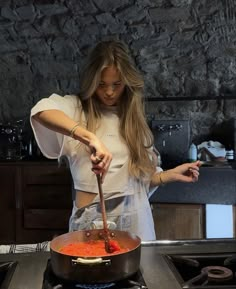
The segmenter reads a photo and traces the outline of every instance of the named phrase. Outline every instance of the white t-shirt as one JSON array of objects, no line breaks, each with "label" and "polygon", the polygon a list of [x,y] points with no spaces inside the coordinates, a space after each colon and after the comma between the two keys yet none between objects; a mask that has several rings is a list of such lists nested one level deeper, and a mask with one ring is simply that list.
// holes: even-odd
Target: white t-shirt
[{"label": "white t-shirt", "polygon": [[[143,240],[151,240],[155,239],[155,234],[151,208],[148,200],[149,194],[149,183],[143,182],[128,175],[128,164],[129,152],[127,147],[119,134],[119,119],[116,112],[116,108],[104,109],[102,115],[101,124],[95,133],[111,152],[113,157],[110,167],[103,184],[104,200],[115,208],[107,211],[107,218],[119,223],[118,228],[122,230],[128,230],[139,236]],[[80,103],[77,96],[71,95],[67,95],[63,97],[53,93],[49,98],[45,98],[39,101],[31,110],[31,123],[34,134],[39,147],[44,155],[48,158],[55,159],[65,155],[68,159],[75,189],[94,193],[98,194],[93,201],[94,207],[85,208],[84,214],[77,221],[78,215],[78,209],[74,205],[72,217],[70,221],[70,230],[89,228],[85,224],[93,221],[102,216],[98,215],[97,204],[99,204],[99,199],[97,183],[95,174],[91,170],[91,166],[90,155],[83,145],[79,146],[79,141],[73,139],[48,129],[32,118],[32,116],[41,111],[53,109],[61,110],[75,121],[79,121],[81,112]],[[115,205],[113,200],[123,200]]]}]

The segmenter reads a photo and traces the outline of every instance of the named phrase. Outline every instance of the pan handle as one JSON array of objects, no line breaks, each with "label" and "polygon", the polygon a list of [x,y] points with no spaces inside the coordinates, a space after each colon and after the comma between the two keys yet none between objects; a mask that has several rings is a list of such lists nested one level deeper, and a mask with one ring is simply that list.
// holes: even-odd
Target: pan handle
[{"label": "pan handle", "polygon": [[95,265],[103,263],[108,266],[109,265],[111,265],[111,261],[110,259],[104,260],[102,258],[86,259],[82,258],[78,258],[76,259],[72,259],[73,264],[77,264],[90,265]]}]

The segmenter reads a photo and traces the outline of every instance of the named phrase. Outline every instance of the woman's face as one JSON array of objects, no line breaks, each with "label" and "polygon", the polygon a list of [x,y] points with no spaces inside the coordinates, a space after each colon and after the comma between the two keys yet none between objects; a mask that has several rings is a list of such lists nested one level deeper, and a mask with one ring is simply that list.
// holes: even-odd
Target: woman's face
[{"label": "woman's face", "polygon": [[109,106],[113,106],[117,105],[124,90],[125,86],[121,79],[120,72],[113,66],[111,66],[104,69],[101,74],[101,78],[98,86],[95,92],[98,98],[101,102],[103,104]]}]

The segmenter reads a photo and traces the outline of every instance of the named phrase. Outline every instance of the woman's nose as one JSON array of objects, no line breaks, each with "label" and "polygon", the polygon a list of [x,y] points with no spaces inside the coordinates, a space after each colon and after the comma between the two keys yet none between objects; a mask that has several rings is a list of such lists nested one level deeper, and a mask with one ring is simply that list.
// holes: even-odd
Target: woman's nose
[{"label": "woman's nose", "polygon": [[113,94],[114,93],[114,89],[112,85],[111,86],[107,86],[106,91],[105,92],[107,96],[108,94],[108,96]]}]

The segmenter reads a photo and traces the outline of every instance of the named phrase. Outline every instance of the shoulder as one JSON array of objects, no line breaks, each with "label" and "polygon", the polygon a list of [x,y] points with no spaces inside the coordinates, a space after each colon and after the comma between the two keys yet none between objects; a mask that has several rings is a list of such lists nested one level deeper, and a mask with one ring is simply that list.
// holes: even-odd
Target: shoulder
[{"label": "shoulder", "polygon": [[31,115],[33,115],[40,111],[48,110],[53,109],[60,110],[67,114],[69,116],[73,118],[78,114],[81,113],[81,103],[78,96],[74,95],[64,95],[64,96],[54,93],[53,94],[46,98],[41,99],[32,109],[31,111]]},{"label": "shoulder", "polygon": [[77,95],[64,95],[64,96],[54,93],[48,97],[50,98],[48,99],[61,103],[66,103],[70,104],[70,103],[74,105],[81,105],[79,98]]},{"label": "shoulder", "polygon": [[54,93],[49,97],[49,101],[52,101],[58,105],[60,109],[68,111],[68,110],[72,112],[73,111],[81,111],[82,109],[81,101],[77,95],[66,95],[62,96]]}]

